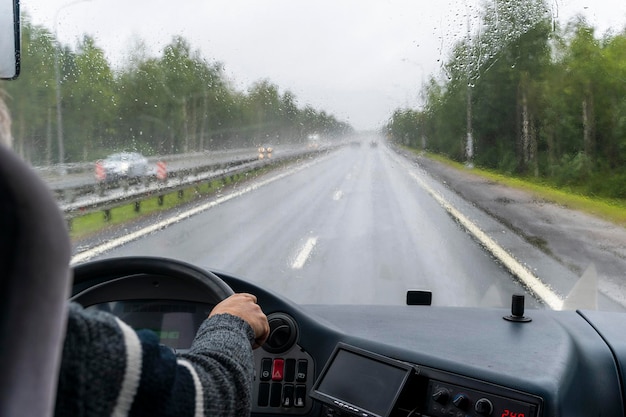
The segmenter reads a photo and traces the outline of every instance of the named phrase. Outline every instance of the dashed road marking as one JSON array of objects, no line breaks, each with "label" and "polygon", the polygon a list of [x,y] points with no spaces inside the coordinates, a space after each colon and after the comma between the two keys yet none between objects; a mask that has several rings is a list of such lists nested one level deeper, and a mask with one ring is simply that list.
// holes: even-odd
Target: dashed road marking
[{"label": "dashed road marking", "polygon": [[302,269],[309,257],[317,242],[317,237],[310,237],[305,243],[299,252],[294,261],[292,265],[292,269]]}]

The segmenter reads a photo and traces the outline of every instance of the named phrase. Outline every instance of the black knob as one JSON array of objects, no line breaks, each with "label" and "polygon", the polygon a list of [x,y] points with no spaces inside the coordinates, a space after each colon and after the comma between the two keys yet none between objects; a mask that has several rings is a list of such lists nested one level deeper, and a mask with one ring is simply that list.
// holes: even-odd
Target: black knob
[{"label": "black knob", "polygon": [[449,393],[447,390],[443,389],[438,389],[432,396],[433,399],[438,403],[442,405],[446,405],[449,400]]},{"label": "black knob", "polygon": [[273,313],[268,316],[268,320],[270,328],[270,333],[263,347],[264,350],[271,353],[282,353],[287,351],[296,343],[298,330],[296,323],[289,315],[282,313]]},{"label": "black knob", "polygon": [[466,410],[468,407],[470,402],[468,397],[464,394],[457,394],[454,398],[453,400],[453,404],[458,408],[462,410]]},{"label": "black knob", "polygon": [[269,344],[275,347],[284,346],[288,344],[292,333],[292,329],[289,325],[285,324],[279,324],[274,328],[272,328],[268,337]]},{"label": "black knob", "polygon": [[512,297],[512,301],[511,312],[513,316],[518,317],[523,317],[525,308],[524,303],[525,303],[525,299],[524,295],[516,294],[515,293]]},{"label": "black knob", "polygon": [[523,294],[514,294],[512,297],[511,311],[511,315],[502,317],[506,320],[516,322],[529,322],[533,319],[524,316],[524,304],[525,298]]},{"label": "black knob", "polygon": [[476,403],[474,408],[477,413],[482,416],[489,417],[492,415],[493,411],[493,405],[490,400],[489,400],[485,398],[480,398]]}]

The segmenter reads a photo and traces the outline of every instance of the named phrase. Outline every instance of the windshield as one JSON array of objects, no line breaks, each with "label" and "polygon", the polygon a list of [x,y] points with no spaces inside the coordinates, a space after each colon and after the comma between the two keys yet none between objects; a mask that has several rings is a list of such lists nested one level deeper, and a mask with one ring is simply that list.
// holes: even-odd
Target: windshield
[{"label": "windshield", "polygon": [[[52,188],[67,219],[74,248],[73,264],[105,257],[139,255],[167,256],[231,273],[283,295],[298,303],[405,304],[408,289],[431,291],[434,305],[503,307],[510,305],[511,294],[525,293],[528,307],[623,310],[626,306],[626,4],[621,0],[580,1],[516,0],[424,2],[418,1],[182,1],[22,0],[22,71],[18,80],[0,82],[1,96],[9,109],[13,149],[33,165]],[[106,161],[125,161],[123,165],[102,164]]]}]

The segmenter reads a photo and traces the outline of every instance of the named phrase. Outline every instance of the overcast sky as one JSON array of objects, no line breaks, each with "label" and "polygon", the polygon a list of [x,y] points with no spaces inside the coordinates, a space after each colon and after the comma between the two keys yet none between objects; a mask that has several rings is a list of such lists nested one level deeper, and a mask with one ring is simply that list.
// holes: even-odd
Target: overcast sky
[{"label": "overcast sky", "polygon": [[[453,43],[467,32],[467,15],[474,16],[478,0],[410,0],[377,1],[363,0],[275,0],[271,1],[251,0],[21,0],[21,9],[30,15],[34,23],[43,25],[54,31],[55,19],[58,36],[63,43],[74,46],[84,32],[94,36],[112,62],[123,62],[130,48],[139,39],[144,40],[154,54],[158,54],[175,34],[181,34],[208,59],[223,63],[227,74],[239,89],[244,90],[253,82],[265,78],[278,85],[282,91],[289,90],[295,94],[300,105],[310,104],[352,124],[356,129],[371,129],[380,127],[397,107],[414,107],[419,105],[420,84],[438,70]],[[626,0],[550,0],[551,7],[560,19],[567,19],[577,12],[585,12],[589,21],[605,30],[610,27],[621,29],[626,21]]]}]

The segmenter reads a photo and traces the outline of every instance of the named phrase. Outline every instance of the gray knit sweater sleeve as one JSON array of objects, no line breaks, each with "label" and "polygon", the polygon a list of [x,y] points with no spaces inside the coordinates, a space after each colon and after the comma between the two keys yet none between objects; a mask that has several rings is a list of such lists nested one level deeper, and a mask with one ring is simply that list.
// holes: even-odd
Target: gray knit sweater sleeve
[{"label": "gray knit sweater sleeve", "polygon": [[230,415],[245,416],[250,414],[251,404],[251,388],[254,371],[254,361],[251,347],[255,339],[254,332],[250,325],[240,318],[227,314],[221,314],[204,321],[199,330],[189,352],[179,356],[180,360],[186,360],[193,364],[198,373],[199,379],[204,390],[204,405],[205,415],[212,416],[225,415],[223,410],[232,410]]},{"label": "gray knit sweater sleeve", "polygon": [[240,318],[227,314],[217,315],[203,322],[189,351],[178,356],[170,349],[160,344],[155,334],[149,331],[135,331],[112,315],[100,312],[86,311],[76,304],[71,304],[65,341],[57,395],[56,416],[247,416],[250,412],[253,361],[251,343],[255,336],[250,326]]}]

